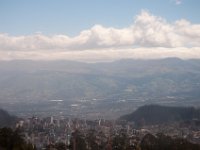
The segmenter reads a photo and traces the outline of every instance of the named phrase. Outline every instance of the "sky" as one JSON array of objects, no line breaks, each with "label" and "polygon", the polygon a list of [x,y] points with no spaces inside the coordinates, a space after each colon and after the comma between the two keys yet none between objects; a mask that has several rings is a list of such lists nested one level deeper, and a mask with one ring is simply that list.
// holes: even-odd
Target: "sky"
[{"label": "sky", "polygon": [[0,60],[28,59],[35,60],[59,60],[59,59],[91,62],[104,61],[110,61],[129,58],[140,59],[153,59],[171,57],[178,57],[183,59],[200,58],[200,12],[199,8],[200,4],[200,0],[109,0],[21,0],[0,0]]}]

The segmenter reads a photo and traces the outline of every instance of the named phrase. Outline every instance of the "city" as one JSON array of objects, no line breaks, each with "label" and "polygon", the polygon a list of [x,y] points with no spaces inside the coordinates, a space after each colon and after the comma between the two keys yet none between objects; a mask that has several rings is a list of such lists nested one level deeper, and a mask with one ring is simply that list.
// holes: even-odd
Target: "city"
[{"label": "city", "polygon": [[136,127],[133,122],[129,122],[121,120],[106,120],[102,119],[96,120],[89,120],[73,119],[62,117],[64,116],[56,117],[40,118],[35,116],[30,118],[20,120],[16,125],[17,128],[21,130],[27,143],[31,143],[33,147],[35,147],[40,150],[44,149],[53,148],[59,145],[63,146],[67,149],[103,149],[123,149],[119,147],[124,147],[124,149],[130,149],[135,150],[140,148],[140,144],[143,139],[147,134],[151,134],[155,136],[158,134],[162,134],[170,137],[174,139],[178,138],[187,140],[193,143],[200,144],[200,121],[198,120],[195,121],[169,124],[157,125],[145,126],[145,125],[140,128]]}]

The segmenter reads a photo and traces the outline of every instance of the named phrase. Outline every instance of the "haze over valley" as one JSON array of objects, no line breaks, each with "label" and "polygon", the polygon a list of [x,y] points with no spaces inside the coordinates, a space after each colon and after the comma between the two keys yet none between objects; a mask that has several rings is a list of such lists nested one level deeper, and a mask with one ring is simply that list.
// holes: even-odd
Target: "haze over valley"
[{"label": "haze over valley", "polygon": [[183,60],[176,58],[165,58],[167,59],[145,60],[126,59],[112,62],[89,63],[70,61],[29,61],[31,60],[2,61],[0,65],[0,98],[2,107],[12,112],[21,115],[28,113],[47,114],[49,115],[53,113],[57,114],[62,113],[69,115],[85,116],[94,118],[97,117],[115,118],[119,115],[125,114],[134,110],[140,106],[153,103],[158,104],[176,106],[199,106],[200,86],[200,61],[195,59],[187,60]]}]

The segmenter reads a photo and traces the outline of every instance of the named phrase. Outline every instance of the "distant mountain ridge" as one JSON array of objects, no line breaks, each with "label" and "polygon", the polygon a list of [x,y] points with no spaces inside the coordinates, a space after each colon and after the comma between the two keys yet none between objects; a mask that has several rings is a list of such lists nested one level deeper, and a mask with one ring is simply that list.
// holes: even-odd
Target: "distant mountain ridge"
[{"label": "distant mountain ridge", "polygon": [[119,98],[124,99],[128,99],[136,97],[150,97],[154,96],[162,97],[179,95],[184,96],[191,96],[200,97],[200,60],[183,60],[176,58],[166,58],[168,59],[148,60],[136,60],[128,59],[111,62],[91,63],[87,63],[68,61],[31,61],[27,60],[5,61],[0,61],[0,101],[10,102],[21,101],[39,101],[52,99],[75,100],[79,100],[83,98],[93,99],[104,98],[117,99]]},{"label": "distant mountain ridge", "polygon": [[186,121],[195,119],[200,120],[200,108],[188,107],[174,107],[155,105],[147,105],[140,107],[135,111],[133,113],[122,116],[120,119],[129,121],[133,121],[137,124],[153,125],[158,124],[168,123],[178,121]]}]

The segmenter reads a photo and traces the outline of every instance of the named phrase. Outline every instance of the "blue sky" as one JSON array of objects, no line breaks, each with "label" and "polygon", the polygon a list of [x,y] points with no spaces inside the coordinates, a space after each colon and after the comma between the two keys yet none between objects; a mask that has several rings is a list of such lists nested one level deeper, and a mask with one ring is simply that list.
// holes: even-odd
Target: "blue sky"
[{"label": "blue sky", "polygon": [[26,35],[33,34],[37,32],[41,32],[46,35],[65,34],[70,36],[74,36],[79,34],[82,30],[90,28],[96,24],[100,24],[107,27],[113,27],[120,28],[129,26],[133,22],[136,15],[140,13],[140,11],[144,9],[149,11],[156,16],[160,16],[166,19],[167,21],[172,22],[183,18],[188,20],[193,23],[200,23],[200,14],[199,10],[200,2],[199,0],[182,0],[181,4],[177,5],[175,0],[13,0],[0,0],[0,33],[7,33],[13,35]]}]

